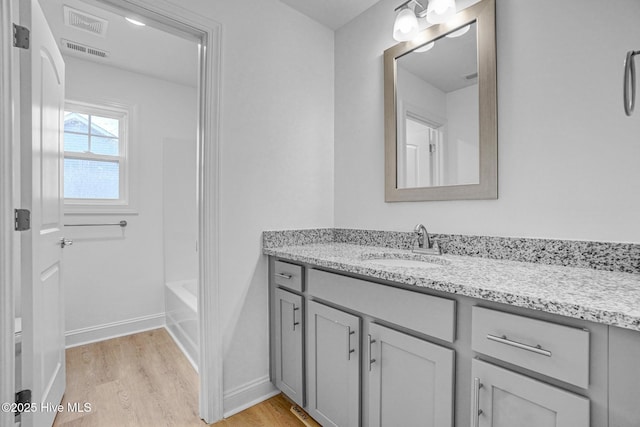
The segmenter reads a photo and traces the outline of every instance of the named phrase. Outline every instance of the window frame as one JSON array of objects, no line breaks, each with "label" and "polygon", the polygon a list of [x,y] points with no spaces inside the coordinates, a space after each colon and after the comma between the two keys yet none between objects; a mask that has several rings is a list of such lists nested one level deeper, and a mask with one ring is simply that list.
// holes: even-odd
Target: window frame
[{"label": "window frame", "polygon": [[131,125],[134,113],[133,108],[127,105],[111,102],[87,102],[72,100],[65,100],[65,112],[72,112],[94,116],[111,118],[119,120],[119,156],[97,154],[88,152],[80,152],[66,151],[63,144],[63,158],[96,161],[116,161],[119,165],[119,199],[112,199],[64,198],[64,214],[121,214],[125,213],[136,214],[137,212],[133,203],[133,183],[131,171],[132,158],[131,141]]}]

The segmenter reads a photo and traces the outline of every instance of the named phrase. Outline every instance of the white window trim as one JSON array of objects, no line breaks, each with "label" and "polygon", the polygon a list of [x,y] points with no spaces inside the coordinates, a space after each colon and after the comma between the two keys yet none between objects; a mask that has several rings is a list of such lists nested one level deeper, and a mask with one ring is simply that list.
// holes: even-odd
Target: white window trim
[{"label": "white window trim", "polygon": [[[73,215],[82,214],[93,215],[118,214],[138,214],[135,203],[135,176],[133,167],[135,155],[134,144],[130,144],[133,139],[132,125],[135,121],[135,107],[117,102],[101,100],[94,100],[90,102],[74,100],[65,100],[65,111],[72,111],[81,113],[121,119],[121,124],[119,131],[119,148],[120,156],[113,156],[113,160],[118,159],[120,165],[119,190],[121,198],[117,199],[82,199],[64,198],[64,213]],[[65,158],[73,158],[106,161],[109,156],[86,153],[64,152]]]}]

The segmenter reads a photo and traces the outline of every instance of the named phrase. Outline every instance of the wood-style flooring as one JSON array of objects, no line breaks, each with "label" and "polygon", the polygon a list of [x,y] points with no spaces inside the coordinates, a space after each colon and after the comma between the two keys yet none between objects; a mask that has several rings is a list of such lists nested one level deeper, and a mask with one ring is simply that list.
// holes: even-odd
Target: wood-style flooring
[{"label": "wood-style flooring", "polygon": [[[91,412],[60,412],[53,426],[60,427],[86,426],[91,427],[155,427],[159,426],[178,427],[203,427],[207,425],[198,417],[198,375],[165,329],[158,329],[137,334],[72,348],[66,351],[67,386],[62,404],[66,408],[68,403],[91,404]],[[253,426],[258,427],[298,427],[305,425],[290,412],[291,403],[281,394],[213,425],[221,427]]]}]

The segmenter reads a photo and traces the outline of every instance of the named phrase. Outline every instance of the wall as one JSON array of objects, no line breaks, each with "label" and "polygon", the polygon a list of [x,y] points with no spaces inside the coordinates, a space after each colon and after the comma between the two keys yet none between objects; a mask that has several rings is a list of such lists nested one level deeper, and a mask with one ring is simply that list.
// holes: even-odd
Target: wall
[{"label": "wall", "polygon": [[133,169],[137,215],[66,215],[64,221],[72,223],[129,221],[123,232],[117,227],[65,228],[66,237],[74,240],[74,245],[65,250],[66,328],[73,336],[67,338],[68,343],[100,337],[108,333],[129,332],[133,328],[164,324],[164,289],[162,215],[162,138],[195,139],[196,125],[196,89],[73,58],[66,58],[66,99],[90,101],[108,100],[134,106],[135,114],[129,146],[134,150]]},{"label": "wall", "polygon": [[[269,368],[268,349],[268,312],[267,259],[261,253],[261,232],[268,229],[327,227],[333,226],[333,210],[334,32],[275,0],[219,1],[198,0],[172,2],[222,24],[222,76],[220,150],[220,287],[221,327],[224,343],[224,395],[235,395],[251,388],[252,384],[267,384]],[[234,409],[225,404],[225,411]]]},{"label": "wall", "polygon": [[473,85],[447,93],[446,101],[448,122],[447,151],[447,161],[448,183],[452,185],[459,184],[477,184],[479,180],[479,146],[478,142],[479,124],[477,118],[479,113],[478,86]]},{"label": "wall", "polygon": [[423,222],[432,232],[630,242],[640,242],[640,167],[640,113],[628,119],[622,109],[622,65],[626,50],[637,49],[640,38],[640,1],[618,0],[608,2],[571,0],[555,1],[497,0],[499,199],[491,201],[468,201],[384,203],[383,76],[382,51],[394,44],[391,33],[397,1],[383,0],[336,32],[335,53],[335,226],[409,231],[416,222]]}]

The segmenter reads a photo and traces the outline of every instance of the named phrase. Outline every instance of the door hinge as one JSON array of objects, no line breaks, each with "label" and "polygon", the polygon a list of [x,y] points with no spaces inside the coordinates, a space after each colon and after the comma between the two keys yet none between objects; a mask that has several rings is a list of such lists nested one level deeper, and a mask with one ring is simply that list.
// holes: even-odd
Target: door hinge
[{"label": "door hinge", "polygon": [[24,49],[29,49],[30,43],[30,31],[28,28],[14,24],[13,25],[13,46]]},{"label": "door hinge", "polygon": [[16,231],[23,231],[30,230],[30,211],[26,209],[15,209],[14,214],[14,227]]},{"label": "door hinge", "polygon": [[429,146],[429,152],[431,153],[435,153],[436,151],[436,144],[432,143],[430,143]]},{"label": "door hinge", "polygon": [[30,389],[26,389],[15,393],[15,401],[17,410],[15,414],[16,416],[23,412],[25,408],[31,404],[32,393]]}]

